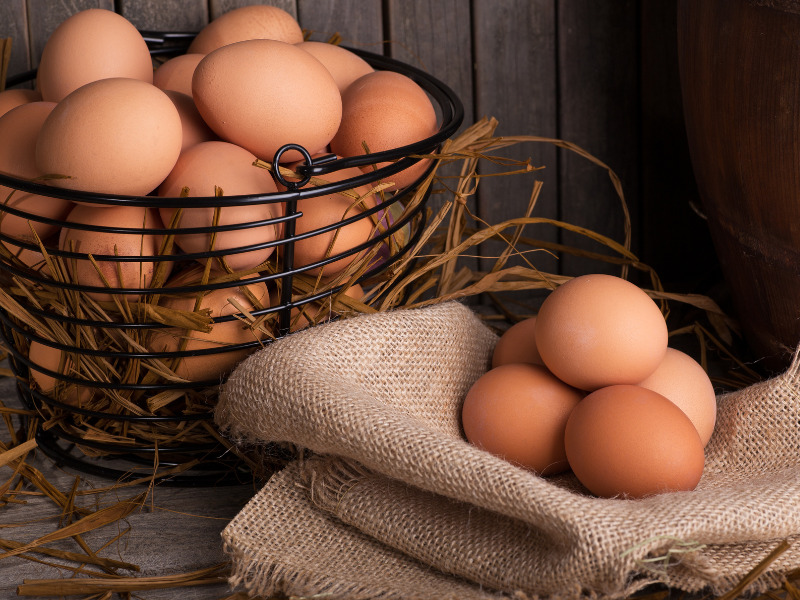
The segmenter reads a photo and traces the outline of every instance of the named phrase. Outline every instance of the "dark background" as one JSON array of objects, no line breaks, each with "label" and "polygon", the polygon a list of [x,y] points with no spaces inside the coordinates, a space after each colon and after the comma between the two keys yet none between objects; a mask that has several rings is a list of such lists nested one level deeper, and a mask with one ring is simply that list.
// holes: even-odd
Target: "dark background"
[{"label": "dark background", "polygon": [[[701,208],[686,142],[678,69],[676,0],[271,0],[294,15],[314,39],[325,40],[338,32],[343,44],[385,54],[423,68],[455,89],[466,107],[465,126],[486,115],[499,119],[498,135],[543,135],[573,142],[604,162],[620,176],[632,223],[632,251],[655,270],[667,291],[710,294],[727,309],[726,291]],[[1,0],[0,5],[0,37],[14,37],[11,75],[35,67],[46,39],[59,23],[78,10],[95,6],[116,10],[144,30],[196,31],[214,17],[238,5],[252,4],[254,0]],[[545,185],[535,215],[562,220],[623,241],[623,213],[606,171],[550,144],[526,143],[508,150],[516,159],[530,157]],[[532,188],[530,177],[484,179],[469,206],[483,219],[492,223],[522,215]],[[537,252],[535,265],[543,271],[568,275],[614,269],[596,261],[565,255],[557,259]],[[543,226],[527,236],[599,250],[580,237]]]}]

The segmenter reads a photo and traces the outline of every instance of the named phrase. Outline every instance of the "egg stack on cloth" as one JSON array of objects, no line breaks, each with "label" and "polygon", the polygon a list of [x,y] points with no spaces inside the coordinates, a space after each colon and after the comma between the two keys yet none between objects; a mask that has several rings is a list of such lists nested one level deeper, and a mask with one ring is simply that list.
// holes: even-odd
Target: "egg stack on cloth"
[{"label": "egg stack on cloth", "polygon": [[[230,582],[254,594],[346,598],[623,598],[656,582],[691,592],[727,593],[770,554],[773,560],[746,591],[755,593],[779,586],[787,572],[800,566],[800,427],[800,360],[778,377],[717,397],[716,423],[705,449],[702,477],[681,489],[633,496],[593,494],[570,469],[549,476],[518,465],[469,442],[461,428],[462,406],[471,387],[488,372],[498,338],[469,307],[453,301],[430,306],[358,316],[308,329],[282,339],[244,360],[227,382],[215,415],[219,424],[244,445],[280,441],[307,452],[276,474],[224,530],[223,537],[235,568]],[[615,440],[595,441],[598,455],[617,445]],[[698,432],[688,436],[693,449],[703,446]]]}]

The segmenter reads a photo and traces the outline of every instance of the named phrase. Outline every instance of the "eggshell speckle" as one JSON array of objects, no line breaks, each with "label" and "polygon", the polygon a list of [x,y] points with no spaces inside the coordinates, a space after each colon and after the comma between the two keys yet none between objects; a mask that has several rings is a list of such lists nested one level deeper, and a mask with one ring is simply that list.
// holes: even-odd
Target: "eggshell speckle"
[{"label": "eggshell speckle", "polygon": [[0,117],[12,109],[23,104],[42,100],[41,95],[38,91],[27,89],[7,89],[0,92]]},{"label": "eggshell speckle", "polygon": [[[426,139],[436,132],[437,120],[435,109],[423,89],[407,76],[389,71],[376,71],[361,77],[347,87],[342,96],[342,123],[330,144],[331,150],[338,155],[347,157],[365,154],[362,143],[366,142],[371,153],[393,149]],[[405,170],[387,177],[398,189],[411,183],[422,174],[429,165],[427,160],[422,160]],[[379,163],[383,166],[389,163]]]},{"label": "eggshell speckle", "polygon": [[542,365],[544,364],[538,351],[535,338],[536,316],[518,322],[513,325],[502,334],[495,346],[492,357],[492,368],[505,364],[516,363],[525,363]]},{"label": "eggshell speckle", "polygon": [[[303,235],[335,224],[345,219],[362,214],[364,209],[374,207],[376,202],[374,195],[369,194],[370,186],[361,186],[349,192],[356,193],[360,196],[359,200],[340,192],[297,200],[297,210],[303,214],[295,222],[295,235]],[[294,242],[294,266],[304,267],[338,254],[347,252],[369,240],[377,227],[370,216],[363,216],[356,221],[333,230],[316,234]],[[335,276],[343,271],[359,257],[360,253],[356,252],[322,266],[308,270],[310,274],[328,277]],[[332,182],[343,181],[362,174],[358,168],[346,168],[321,176],[322,182]]]},{"label": "eggshell speckle", "polygon": [[81,379],[76,373],[73,359],[61,349],[46,345],[34,340],[29,346],[29,359],[33,364],[30,370],[30,377],[41,393],[62,402],[73,406],[80,407],[92,397],[92,388],[66,382],[62,383],[54,377],[43,372],[40,368],[60,374],[67,378]]},{"label": "eggshell speckle", "polygon": [[44,100],[58,102],[70,93],[85,84],[102,79],[123,77],[136,79],[153,84],[153,65],[146,42],[133,24],[120,15],[110,10],[94,8],[78,12],[63,21],[49,37],[43,49],[37,75],[38,87]]},{"label": "eggshell speckle", "polygon": [[[281,146],[292,143],[301,145],[312,155],[324,150],[336,132],[341,121],[342,101],[336,83],[322,63],[295,45],[273,40],[258,39],[239,42],[225,46],[207,55],[196,68],[193,78],[193,96],[199,112],[211,128],[223,139],[242,146],[260,158],[270,161]],[[282,157],[281,162],[296,161],[303,157],[298,151],[288,151]]]},{"label": "eggshell speckle", "polygon": [[203,54],[192,53],[188,53],[173,57],[161,64],[155,71],[153,75],[153,84],[160,89],[166,91],[171,90],[183,93],[191,97],[192,93],[192,78],[195,69],[204,56]]},{"label": "eggshell speckle", "polygon": [[[215,196],[215,187],[219,187],[225,196],[274,193],[278,190],[268,170],[254,166],[255,156],[243,148],[227,142],[210,141],[195,145],[182,153],[175,167],[159,188],[158,195],[164,197],[179,197],[183,188],[188,187],[188,197]],[[278,224],[269,224],[264,226],[217,232],[213,244],[216,250],[230,249],[277,240],[281,229]],[[219,209],[218,225],[231,225],[273,219],[280,216],[283,207],[279,204],[263,203],[223,207]],[[254,268],[267,260],[274,250],[273,246],[262,249],[244,252],[232,251],[223,258],[229,269],[239,271]],[[182,210],[178,227],[184,228],[213,226],[215,215],[215,207],[188,207]],[[197,253],[209,251],[211,244],[211,233],[206,233],[175,235],[175,243],[186,252]],[[158,210],[165,224],[171,224],[178,209],[165,207]],[[215,268],[222,269],[221,265],[215,264]]]},{"label": "eggshell speckle", "polygon": [[[59,249],[94,255],[95,262],[82,258],[65,260],[73,281],[89,286],[123,288],[147,288],[154,277],[157,263],[151,261],[119,261],[112,259],[99,259],[98,255],[139,257],[158,256],[162,237],[155,235],[80,230],[64,226],[59,237]],[[157,210],[131,206],[97,207],[78,203],[68,216],[66,222],[105,227],[113,226],[134,229],[163,229]],[[91,297],[100,301],[112,299],[112,294],[100,291],[86,292]],[[130,301],[138,300],[139,294],[131,293],[124,296]],[[172,262],[164,261],[165,274],[169,272]]]},{"label": "eggshell speckle", "polygon": [[545,365],[558,377],[572,386],[589,391],[612,384],[636,384],[651,374],[661,362],[666,352],[668,340],[668,331],[665,320],[655,302],[641,289],[632,283],[621,278],[603,274],[591,274],[574,278],[555,289],[544,301],[538,313],[535,329],[537,347]]},{"label": "eggshell speckle", "polygon": [[564,442],[564,431],[570,414],[584,394],[564,384],[541,366],[517,363],[504,365],[490,370],[478,379],[468,392],[462,408],[462,423],[467,439],[473,444],[508,461],[532,470],[541,475],[550,475],[569,469]]},{"label": "eggshell speckle", "polygon": [[668,348],[665,356],[661,363],[651,375],[638,384],[661,394],[669,399],[685,412],[697,429],[704,446],[708,443],[714,430],[717,409],[716,396],[712,382],[703,367],[689,355],[674,348]]},{"label": "eggshell speckle", "polygon": [[191,96],[185,94],[174,90],[166,90],[165,93],[174,104],[180,117],[182,128],[182,140],[181,153],[188,148],[202,142],[218,140],[217,136],[207,125],[198,112]]},{"label": "eggshell speckle", "polygon": [[[43,123],[57,105],[51,102],[36,101],[21,105],[11,110],[0,118],[0,172],[22,179],[31,180],[45,174],[37,168],[35,152],[38,136]],[[0,185],[0,199],[6,206],[38,216],[53,219],[63,219],[71,210],[73,203],[66,200],[24,192]],[[35,240],[32,230],[43,240],[58,231],[57,225],[27,219],[0,211],[0,232],[18,239]]]},{"label": "eggshell speckle", "polygon": [[199,32],[188,48],[188,52],[206,54],[226,45],[241,41],[255,39],[268,39],[281,41],[290,44],[303,42],[303,32],[294,17],[283,9],[269,5],[250,5],[231,10],[214,19]]},{"label": "eggshell speckle", "polygon": [[617,497],[638,498],[666,492],[694,490],[701,478],[704,465],[704,448],[696,429],[684,412],[665,397],[651,390],[633,385],[614,385],[597,390],[586,396],[573,410],[566,425],[565,444],[568,461],[577,478],[594,494],[603,497]]},{"label": "eggshell speckle", "polygon": [[62,187],[93,192],[126,195],[146,195],[156,188],[169,173],[177,160],[182,146],[182,123],[177,109],[166,94],[151,84],[134,79],[112,78],[93,82],[81,87],[59,102],[43,125],[37,142],[36,153],[37,167],[44,173],[65,175],[70,178],[53,180],[48,183]]},{"label": "eggshell speckle", "polygon": [[[180,330],[172,328],[154,333],[148,346],[154,352],[168,352],[200,350],[249,343],[263,338],[265,334],[247,326],[237,319],[213,323],[210,332]],[[255,308],[248,293],[256,299],[260,308],[269,307],[269,295],[265,283],[254,283],[247,286],[220,288],[205,293],[198,305],[196,296],[166,297],[160,302],[163,306],[176,310],[191,312],[195,310],[207,311],[212,319],[241,313],[238,305],[250,311]],[[189,381],[202,381],[218,379],[229,372],[242,360],[258,347],[254,347],[204,355],[187,356],[172,360],[168,359],[177,375]]]},{"label": "eggshell speckle", "polygon": [[344,92],[349,85],[362,76],[375,71],[367,61],[348,49],[334,44],[316,41],[305,41],[296,45],[320,61],[328,70],[336,82],[340,92]]}]

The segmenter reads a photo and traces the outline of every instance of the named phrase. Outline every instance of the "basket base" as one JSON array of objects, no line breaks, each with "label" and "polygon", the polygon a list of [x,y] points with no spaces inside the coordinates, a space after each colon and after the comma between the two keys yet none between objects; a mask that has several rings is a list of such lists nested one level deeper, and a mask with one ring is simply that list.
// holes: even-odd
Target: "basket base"
[{"label": "basket base", "polygon": [[112,457],[94,458],[85,455],[74,442],[63,440],[40,428],[36,434],[36,440],[39,448],[59,466],[64,466],[91,475],[120,482],[136,482],[146,484],[154,482],[160,485],[187,487],[209,487],[250,484],[255,480],[251,470],[240,460],[221,446],[203,457],[183,455],[179,457],[159,455],[157,462],[155,452],[148,456],[133,452],[117,454]]}]

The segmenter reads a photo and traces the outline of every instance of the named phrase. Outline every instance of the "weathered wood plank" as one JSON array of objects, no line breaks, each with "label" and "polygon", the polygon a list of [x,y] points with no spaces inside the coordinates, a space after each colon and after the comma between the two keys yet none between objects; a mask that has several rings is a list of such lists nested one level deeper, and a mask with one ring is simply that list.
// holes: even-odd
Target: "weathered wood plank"
[{"label": "weathered wood plank", "polygon": [[641,231],[641,258],[655,269],[667,288],[687,292],[708,291],[709,275],[715,275],[719,268],[707,225],[695,209],[701,204],[691,164],[682,107],[677,48],[677,0],[669,0],[662,2],[643,2],[642,7],[642,38],[641,61],[642,109]]},{"label": "weathered wood plank", "polygon": [[[227,560],[219,533],[255,493],[256,487],[251,484],[208,488],[181,488],[157,486],[146,503],[122,521],[90,532],[82,536],[85,542],[102,557],[139,565],[140,571],[118,571],[123,576],[157,576],[183,573],[212,566]],[[0,538],[27,543],[58,529],[59,510],[48,498],[26,495],[21,497],[26,503],[0,506]],[[16,589],[25,579],[67,578],[70,572],[18,557],[0,559],[0,599],[17,598]],[[47,481],[68,495],[77,475],[81,478],[80,490],[95,489],[113,485],[114,481],[87,475],[59,467],[39,450],[27,462],[42,472]],[[143,592],[141,596],[151,600],[218,600],[231,594],[228,583],[214,585]],[[132,497],[145,490],[144,485],[131,488],[123,488],[98,496],[77,497],[77,505],[95,509]],[[13,378],[5,377],[0,380],[0,400],[6,407],[21,408]],[[84,553],[73,538],[46,545],[57,550]],[[56,563],[60,561],[40,555],[32,556]],[[3,478],[10,476],[11,471],[4,469]],[[99,547],[110,541],[108,546],[100,552]],[[33,486],[26,486],[26,491],[34,490]],[[111,539],[121,534],[118,542]]]},{"label": "weathered wood plank", "polygon": [[[462,129],[473,122],[473,94],[471,24],[470,5],[462,0],[449,0],[432,3],[425,0],[390,0],[387,6],[388,12],[386,20],[388,24],[386,51],[389,56],[427,72],[452,88],[464,105],[465,113]],[[457,176],[461,165],[441,168],[439,174],[445,177]],[[429,205],[436,213],[443,203],[437,195],[432,195]],[[471,210],[476,210],[476,198],[470,198],[467,203]]]},{"label": "weathered wood plank", "polygon": [[0,38],[12,38],[12,51],[8,71],[8,75],[15,75],[26,71],[31,68],[29,41],[25,0],[6,0],[0,3]]},{"label": "weathered wood plank", "polygon": [[[552,0],[473,0],[475,86],[475,117],[492,116],[499,120],[497,133],[501,135],[531,135],[553,137],[557,136],[556,3]],[[544,185],[533,216],[554,219],[558,217],[558,165],[555,147],[548,144],[524,144],[498,154],[522,160],[530,157],[533,165],[546,167],[535,175],[488,178],[481,182],[479,192],[479,215],[488,222],[495,223],[522,216],[530,196],[535,176],[541,179]],[[555,242],[559,233],[553,226],[526,227],[525,236]],[[557,261],[550,255],[540,252],[527,257],[540,270],[553,273],[558,267]]]},{"label": "weathered wood plank", "polygon": [[256,4],[272,5],[277,6],[288,12],[297,18],[297,11],[296,0],[209,0],[209,18],[213,19],[226,12],[238,7]]},{"label": "weathered wood plank", "polygon": [[207,0],[118,0],[118,11],[141,30],[170,31],[197,31],[209,22]]},{"label": "weathered wood plank", "polygon": [[390,0],[388,4],[388,54],[394,58],[417,67],[431,74],[452,88],[465,106],[465,124],[473,123],[473,88],[472,67],[471,18],[469,5],[461,0],[449,0],[432,3],[426,0]]},{"label": "weathered wood plank", "polygon": [[30,41],[31,63],[37,67],[44,46],[51,33],[55,30],[58,25],[72,15],[82,10],[93,8],[102,8],[114,11],[114,0],[28,0],[28,6]]},{"label": "weathered wood plank", "polygon": [[[577,144],[610,166],[621,178],[634,225],[638,223],[639,185],[639,111],[638,44],[639,29],[638,2],[631,0],[616,2],[596,2],[592,0],[575,0],[559,4],[558,28],[559,36],[559,71],[560,137]],[[612,237],[619,241],[623,241],[623,219],[618,200],[605,171],[572,153],[563,152],[560,161],[560,206],[562,219]],[[567,255],[561,260],[564,274],[575,275],[595,271],[620,272],[615,268],[604,269],[597,262]],[[562,237],[569,245],[597,250],[601,248],[576,235],[567,233]],[[634,229],[638,239],[638,224]]]},{"label": "weathered wood plank", "polygon": [[325,41],[335,34],[341,36],[343,45],[359,48],[382,55],[383,27],[383,14],[381,0],[344,0],[335,3],[329,2],[322,3],[314,0],[298,0],[298,18],[302,27],[311,33],[310,40]]}]

